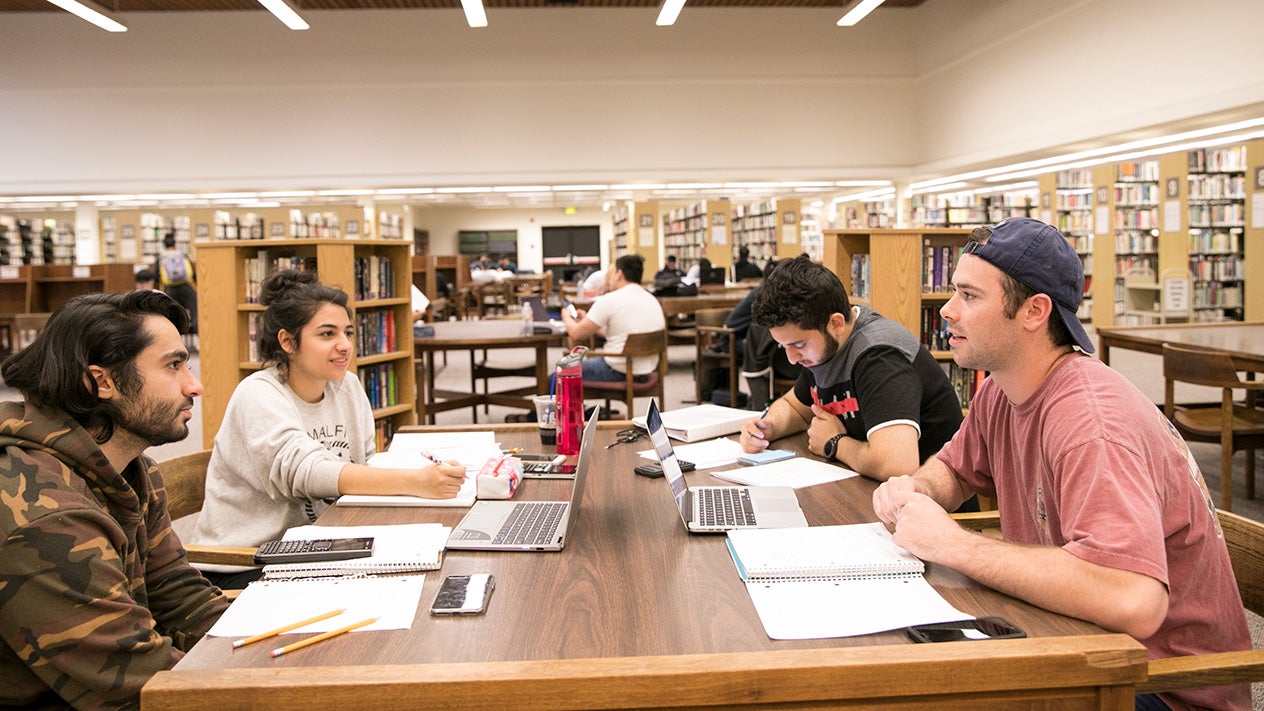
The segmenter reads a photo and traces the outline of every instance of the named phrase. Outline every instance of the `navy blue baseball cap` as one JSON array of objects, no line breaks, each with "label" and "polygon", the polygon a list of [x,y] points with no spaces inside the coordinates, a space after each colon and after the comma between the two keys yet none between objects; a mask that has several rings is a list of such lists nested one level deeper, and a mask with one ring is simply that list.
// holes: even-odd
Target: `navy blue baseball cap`
[{"label": "navy blue baseball cap", "polygon": [[991,233],[982,241],[970,241],[962,252],[983,259],[1036,292],[1049,296],[1078,348],[1087,353],[1094,353],[1093,344],[1077,316],[1077,311],[1083,299],[1084,278],[1081,260],[1065,237],[1053,226],[1031,218],[1021,217],[1008,219],[988,228],[980,228]]}]

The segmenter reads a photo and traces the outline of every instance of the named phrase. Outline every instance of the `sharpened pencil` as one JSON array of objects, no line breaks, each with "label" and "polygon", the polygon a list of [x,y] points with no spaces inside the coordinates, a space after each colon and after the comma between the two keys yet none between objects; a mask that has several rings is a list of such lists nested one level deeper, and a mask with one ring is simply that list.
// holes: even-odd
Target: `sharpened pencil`
[{"label": "sharpened pencil", "polygon": [[375,617],[365,619],[349,625],[305,639],[295,643],[274,649],[269,655],[274,658],[340,635],[376,622],[379,618]]},{"label": "sharpened pencil", "polygon": [[272,630],[237,640],[232,643],[232,648],[236,649],[252,643],[273,637],[314,623],[323,620],[342,614],[346,609],[337,609],[297,622]]}]

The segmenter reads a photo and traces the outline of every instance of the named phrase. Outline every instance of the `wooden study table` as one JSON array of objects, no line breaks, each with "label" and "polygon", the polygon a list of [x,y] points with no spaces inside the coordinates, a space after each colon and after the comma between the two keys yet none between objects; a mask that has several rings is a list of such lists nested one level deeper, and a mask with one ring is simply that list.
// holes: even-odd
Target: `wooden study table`
[{"label": "wooden study table", "polygon": [[[515,319],[434,322],[435,336],[414,339],[414,355],[419,367],[416,405],[418,421],[423,424],[433,423],[435,413],[487,404],[494,404],[531,410],[533,406],[531,397],[538,393],[547,393],[550,365],[547,349],[558,336],[551,334],[524,335],[522,321]],[[474,372],[476,350],[534,348],[536,385],[479,394],[474,387],[462,383],[446,388],[436,387],[434,357],[440,351],[465,350],[469,352],[470,370]]]},{"label": "wooden study table", "polygon": [[1221,323],[1197,323],[1123,327],[1105,327],[1097,329],[1100,357],[1103,363],[1110,365],[1110,348],[1121,348],[1161,355],[1163,343],[1224,352],[1230,355],[1241,370],[1264,372],[1264,322],[1225,322]]},{"label": "wooden study table", "polygon": [[[725,546],[725,536],[687,534],[664,481],[633,475],[638,450],[650,447],[647,439],[606,449],[626,422],[602,423],[581,513],[566,549],[557,553],[446,552],[442,570],[427,574],[420,606],[411,630],[348,634],[277,659],[268,658],[269,643],[231,650],[229,638],[205,638],[171,671],[159,673],[142,691],[142,709],[223,709],[250,705],[269,709],[424,708],[635,708],[639,707],[818,708],[848,704],[870,708],[972,708],[1009,703],[1054,708],[1131,709],[1133,685],[1146,677],[1145,648],[1125,635],[1107,634],[1087,623],[1047,612],[983,587],[942,566],[928,565],[927,579],[957,608],[974,615],[999,614],[1028,631],[1029,639],[918,645],[898,631],[840,639],[781,641],[768,639]],[[874,521],[870,498],[875,482],[857,478],[797,490],[811,525]],[[498,582],[486,615],[447,619],[430,617],[427,609],[445,575],[490,571]],[[320,521],[330,525],[438,521],[453,526],[465,512],[460,509],[376,509],[332,507]],[[568,498],[570,481],[526,480],[517,496],[528,499]],[[502,446],[541,451],[534,426],[496,426]],[[691,484],[724,483],[702,472],[688,474]],[[806,452],[804,435],[777,442]],[[848,601],[862,615],[867,600]]]},{"label": "wooden study table", "polygon": [[[691,315],[702,309],[719,308],[734,309],[747,295],[750,289],[744,288],[732,288],[719,293],[701,293],[695,296],[682,296],[656,297],[662,308],[669,325],[674,318]],[[575,306],[586,310],[590,309],[595,299],[589,298],[577,299],[572,300]]]}]

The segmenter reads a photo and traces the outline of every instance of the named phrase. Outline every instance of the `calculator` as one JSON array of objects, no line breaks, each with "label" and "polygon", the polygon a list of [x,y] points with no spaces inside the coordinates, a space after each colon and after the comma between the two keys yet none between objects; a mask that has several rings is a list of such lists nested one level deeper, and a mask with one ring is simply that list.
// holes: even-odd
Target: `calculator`
[{"label": "calculator", "polygon": [[259,547],[254,555],[254,563],[261,565],[280,563],[300,563],[350,559],[367,557],[372,554],[374,541],[372,537],[304,540],[275,540],[266,542]]}]

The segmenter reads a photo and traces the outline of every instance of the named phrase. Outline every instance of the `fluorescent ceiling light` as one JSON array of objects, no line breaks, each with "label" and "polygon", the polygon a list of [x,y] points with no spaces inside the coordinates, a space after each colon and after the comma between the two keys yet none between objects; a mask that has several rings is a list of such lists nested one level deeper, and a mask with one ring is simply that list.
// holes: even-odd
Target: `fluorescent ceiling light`
[{"label": "fluorescent ceiling light", "polygon": [[490,187],[448,187],[444,188],[439,188],[434,192],[442,194],[468,194],[486,192],[491,192]]},{"label": "fluorescent ceiling light", "polygon": [[666,184],[656,183],[643,183],[641,184],[620,184],[611,186],[612,189],[617,190],[660,190],[665,188]]},{"label": "fluorescent ceiling light", "polygon": [[309,29],[308,23],[299,16],[296,9],[286,0],[259,0],[260,4],[264,7],[291,30],[305,30]]},{"label": "fluorescent ceiling light", "polygon": [[100,5],[90,0],[48,0],[53,4],[97,26],[110,32],[126,32],[128,28],[111,13]]},{"label": "fluorescent ceiling light", "polygon": [[833,185],[839,187],[876,187],[891,186],[891,180],[844,180],[834,182]]},{"label": "fluorescent ceiling light", "polygon": [[308,190],[298,190],[296,191],[278,191],[262,192],[258,193],[258,197],[279,198],[306,197],[312,197],[316,195],[316,191]]},{"label": "fluorescent ceiling light", "polygon": [[395,188],[391,189],[381,189],[375,192],[379,195],[405,195],[432,194],[435,192],[433,188]]},{"label": "fluorescent ceiling light", "polygon": [[674,25],[685,3],[685,0],[665,0],[664,4],[656,20],[656,26],[669,26]]},{"label": "fluorescent ceiling light", "polygon": [[252,199],[257,197],[257,193],[253,192],[225,192],[223,193],[207,193],[199,194],[197,197],[205,199],[217,200],[232,199]]},{"label": "fluorescent ceiling light", "polygon": [[337,190],[324,190],[316,191],[317,196],[359,196],[372,195],[375,191],[368,189],[341,189]]},{"label": "fluorescent ceiling light", "polygon": [[488,23],[484,7],[481,0],[461,0],[462,7],[465,14],[468,26],[474,28],[487,27]]},{"label": "fluorescent ceiling light", "polygon": [[548,192],[551,188],[546,185],[529,186],[493,186],[492,191],[498,193],[518,193],[541,192]]},{"label": "fluorescent ceiling light", "polygon": [[873,10],[883,3],[884,0],[860,0],[862,1],[845,14],[836,24],[839,26],[853,26],[862,20]]},{"label": "fluorescent ceiling light", "polygon": [[892,187],[882,188],[882,189],[863,192],[835,198],[830,203],[837,204],[848,202],[871,200],[880,200],[893,198],[896,190]]},{"label": "fluorescent ceiling light", "polygon": [[671,190],[695,190],[722,189],[723,185],[719,183],[668,183],[667,188]]},{"label": "fluorescent ceiling light", "polygon": [[558,192],[581,192],[602,191],[608,189],[609,185],[599,184],[594,184],[590,185],[556,185],[552,186],[552,190]]},{"label": "fluorescent ceiling light", "polygon": [[938,185],[914,188],[911,185],[908,194],[912,195],[935,192],[936,193],[949,192],[968,187],[968,183],[964,181],[956,181]]}]

